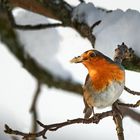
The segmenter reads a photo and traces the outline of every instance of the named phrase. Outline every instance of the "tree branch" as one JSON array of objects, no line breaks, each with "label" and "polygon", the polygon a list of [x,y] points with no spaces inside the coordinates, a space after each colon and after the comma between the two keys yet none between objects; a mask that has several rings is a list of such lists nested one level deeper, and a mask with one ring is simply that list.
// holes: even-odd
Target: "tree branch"
[{"label": "tree branch", "polygon": [[11,11],[8,11],[9,20],[12,26],[13,27],[17,29],[24,30],[37,30],[49,28],[53,28],[57,27],[64,26],[62,23],[58,23],[44,24],[30,25],[20,25],[16,24],[15,20]]},{"label": "tree branch", "polygon": [[123,126],[122,121],[123,117],[122,119],[122,115],[119,108],[118,107],[118,102],[115,102],[112,107],[113,113],[113,119],[116,126],[117,136],[118,136],[118,140],[124,140]]},{"label": "tree branch", "polygon": [[140,92],[134,91],[125,86],[124,89],[129,93],[133,95],[137,95],[140,96]]},{"label": "tree branch", "polygon": [[44,24],[30,25],[18,25],[16,24],[12,26],[15,28],[21,30],[39,30],[49,28],[53,28],[63,26],[63,24],[58,23],[55,23],[51,24]]},{"label": "tree branch", "polygon": [[8,125],[5,125],[5,133],[12,134],[16,135],[23,136],[24,139],[35,137],[41,137],[42,135],[42,138],[46,139],[46,136],[45,135],[47,131],[55,131],[59,129],[60,128],[73,124],[81,123],[82,124],[96,123],[96,124],[100,122],[100,120],[101,120],[106,117],[111,116],[112,116],[112,111],[109,111],[105,112],[96,114],[91,118],[87,119],[81,118],[74,119],[72,120],[68,120],[64,122],[60,123],[53,124],[49,125],[45,125],[38,121],[37,121],[40,126],[44,128],[40,131],[36,133],[25,133],[15,130],[11,129]]},{"label": "tree branch", "polygon": [[140,123],[140,113],[139,113],[135,111],[130,108],[123,106],[119,106],[120,109],[124,117],[129,117],[138,123]]},{"label": "tree branch", "polygon": [[10,53],[11,51],[15,56],[21,63],[25,69],[29,72],[38,80],[42,83],[43,83],[49,86],[50,87],[54,87],[56,88],[65,90],[82,94],[82,89],[81,84],[74,82],[68,79],[66,80],[58,78],[55,78],[50,72],[43,68],[33,59],[24,51],[24,48],[20,43],[18,39],[17,35],[13,29],[9,21],[8,14],[4,9],[0,8],[0,28],[1,40],[6,46],[9,49]]},{"label": "tree branch", "polygon": [[117,104],[123,106],[128,107],[135,108],[140,106],[140,100],[139,100],[134,104],[130,104],[126,103],[128,104],[120,102]]},{"label": "tree branch", "polygon": [[[94,48],[95,41],[96,39],[92,32],[92,31],[91,27],[90,27],[84,23],[80,23],[77,21],[72,21],[72,12],[74,8],[63,0],[54,1],[50,0],[30,0],[26,1],[20,0],[9,0],[9,5],[12,7],[20,7],[33,12],[36,13],[43,15],[43,16],[51,18],[56,19],[63,23],[64,27],[65,26],[71,27],[75,29],[79,32],[82,37],[84,37],[88,38]],[[131,59],[124,59],[122,63],[122,64],[126,69],[140,72],[140,57],[133,53]]]},{"label": "tree branch", "polygon": [[32,126],[31,124],[32,128],[32,131],[31,132],[33,133],[37,131],[38,129],[37,125],[36,124],[36,120],[38,120],[38,115],[36,107],[37,105],[37,101],[39,97],[39,95],[41,91],[41,84],[38,80],[37,85],[37,87],[35,92],[31,106],[30,111],[32,114]]},{"label": "tree branch", "polygon": [[52,18],[58,20],[63,23],[63,26],[66,26],[71,27],[75,29],[80,33],[82,37],[84,37],[88,38],[94,48],[95,41],[95,37],[92,33],[92,32],[91,28],[87,25],[83,23],[79,23],[76,21],[72,21],[72,12],[74,8],[63,0],[54,1],[50,0],[30,0],[26,1],[20,0],[9,0],[9,5],[11,5],[11,7],[20,7],[33,12],[36,13],[40,14],[46,17]]}]

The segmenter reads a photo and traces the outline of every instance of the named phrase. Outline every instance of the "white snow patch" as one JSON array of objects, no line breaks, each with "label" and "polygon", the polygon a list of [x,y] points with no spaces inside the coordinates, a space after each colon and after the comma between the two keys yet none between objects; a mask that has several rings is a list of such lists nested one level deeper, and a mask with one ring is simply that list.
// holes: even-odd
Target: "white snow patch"
[{"label": "white snow patch", "polygon": [[84,3],[82,3],[78,5],[73,11],[72,19],[73,21],[75,20],[79,22],[80,23],[86,23],[90,26],[91,26],[96,22],[102,19],[106,14],[107,13],[101,10],[96,8],[93,4],[94,3],[86,3],[88,4]]},{"label": "white snow patch", "polygon": [[101,20],[101,23],[93,29],[93,33],[96,37],[95,48],[111,58],[113,58],[115,48],[123,42],[130,47],[132,47],[138,56],[140,56],[140,46],[139,48],[140,40],[140,27],[139,29],[140,21],[140,14],[138,11],[129,9],[126,11],[125,12],[119,9],[115,10],[112,12],[107,13],[104,11],[97,8],[91,3],[84,3],[80,4],[74,9],[72,19],[74,22],[75,20],[80,23],[85,23],[91,27],[94,23],[100,20]]},{"label": "white snow patch", "polygon": [[[60,63],[56,57],[57,53],[59,53],[59,44],[62,39],[62,38],[59,34],[56,29],[52,28],[48,28],[50,29],[37,30],[33,31],[29,31],[17,30],[18,35],[19,33],[19,38],[26,52],[33,58],[43,67],[50,72],[56,77],[58,78],[59,77],[63,79],[70,79],[71,76],[69,72],[67,72],[63,66]],[[16,23],[24,25],[29,24],[33,25],[38,24],[44,24],[49,23],[48,19],[42,16],[35,14],[31,12],[23,11],[25,10],[21,10],[17,13],[16,11]],[[64,57],[63,59],[65,59]]]},{"label": "white snow patch", "polygon": [[115,48],[123,42],[130,47],[132,47],[137,55],[140,56],[140,45],[139,47],[140,41],[140,27],[139,29],[140,21],[140,13],[137,11],[128,9],[126,12],[124,12],[120,10],[116,10],[112,12],[107,14],[99,25],[98,27],[97,25],[93,31],[93,35],[94,33],[96,37],[95,47],[100,51],[111,58],[113,58]]}]

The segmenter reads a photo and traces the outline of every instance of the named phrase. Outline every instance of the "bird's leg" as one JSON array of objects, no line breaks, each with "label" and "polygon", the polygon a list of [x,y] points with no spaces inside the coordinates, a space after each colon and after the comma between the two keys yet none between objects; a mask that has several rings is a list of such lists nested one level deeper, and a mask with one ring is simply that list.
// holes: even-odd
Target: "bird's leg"
[{"label": "bird's leg", "polygon": [[122,117],[122,113],[121,113],[119,108],[118,107],[118,102],[117,101],[112,105],[113,117],[114,123],[115,121],[117,135],[119,140],[124,140],[123,126],[122,120],[123,118]]},{"label": "bird's leg", "polygon": [[118,101],[116,101],[112,106],[112,108],[114,115],[117,114],[122,118],[123,118],[123,116],[121,110],[120,110],[118,105]]}]

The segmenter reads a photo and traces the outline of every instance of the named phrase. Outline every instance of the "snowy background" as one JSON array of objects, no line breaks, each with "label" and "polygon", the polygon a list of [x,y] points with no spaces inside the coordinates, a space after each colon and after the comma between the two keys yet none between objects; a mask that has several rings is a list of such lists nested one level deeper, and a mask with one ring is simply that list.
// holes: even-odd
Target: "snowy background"
[{"label": "snowy background", "polygon": [[[85,22],[90,26],[95,22],[102,19],[101,24],[94,29],[93,32],[96,36],[97,39],[96,44],[96,48],[112,58],[115,47],[123,41],[134,49],[140,57],[140,51],[139,47],[140,41],[140,12],[139,14],[140,9],[136,0],[127,0],[123,1],[119,0],[93,0],[94,4],[79,5],[75,10],[73,14],[73,20],[78,17],[79,22]],[[70,63],[69,60],[89,49],[93,49],[87,39],[81,38],[79,34],[72,29],[59,27],[60,28],[35,31],[17,31],[20,39],[26,51],[42,66],[51,72],[56,76],[66,79],[72,79],[83,83],[87,73],[87,70],[81,64],[75,65]],[[6,48],[3,44],[0,44],[0,63],[2,66],[0,70],[0,140],[10,140],[11,138],[3,133],[4,126],[5,122],[13,128],[24,131],[29,131],[30,127],[31,117],[29,110],[36,86],[36,81],[21,65],[11,53]],[[52,123],[59,122],[79,117],[83,117],[83,113],[82,113],[84,106],[82,98],[77,95],[65,92],[65,91],[54,89],[53,88],[49,89],[44,84],[38,104],[39,120],[45,123]],[[96,139],[100,140],[105,139],[110,140],[117,139],[115,128],[112,118],[108,117],[102,121],[97,125],[93,124],[87,125],[74,125],[66,127],[55,132],[51,132],[47,133],[48,139],[52,140],[59,139],[63,140],[64,139],[70,140],[74,139],[87,140]],[[33,24],[51,22],[52,21],[38,15],[20,10],[14,12],[17,22],[21,24]],[[124,133],[127,140],[140,140],[140,125],[129,118],[124,118]],[[138,83],[140,82],[140,74],[135,72],[126,71],[126,86],[136,91],[140,91],[140,87]],[[138,97],[130,95],[124,92],[121,97],[125,102],[134,102],[138,100]],[[103,11],[95,9],[95,6],[103,7],[111,10],[115,10],[114,12],[107,14]],[[77,5],[79,0],[69,0],[68,2],[73,5]],[[101,112],[105,110],[94,110],[97,112]],[[84,14],[83,13],[84,9],[88,9]],[[139,109],[136,110],[140,112]]]}]

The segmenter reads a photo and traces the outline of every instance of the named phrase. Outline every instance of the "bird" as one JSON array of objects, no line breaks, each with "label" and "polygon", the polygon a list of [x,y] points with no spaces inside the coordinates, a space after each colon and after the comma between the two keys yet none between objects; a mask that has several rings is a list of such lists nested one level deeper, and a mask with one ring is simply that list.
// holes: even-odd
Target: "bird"
[{"label": "bird", "polygon": [[88,72],[85,82],[83,86],[83,99],[85,106],[83,113],[84,113],[84,118],[88,119],[93,114],[94,117],[94,107],[99,108],[104,108],[110,106],[112,106],[118,99],[122,93],[124,88],[125,82],[125,71],[123,67],[120,63],[115,62],[111,59],[102,53],[97,50],[93,49],[94,50],[89,50],[85,52],[79,56],[75,57],[69,61],[72,63],[81,63],[87,68]]}]

